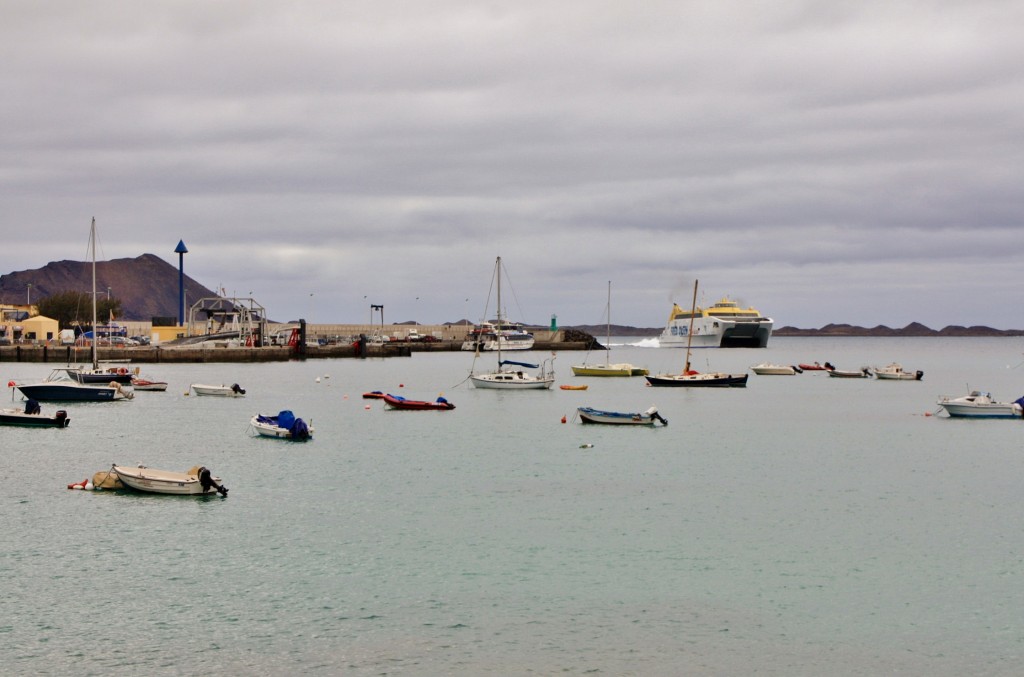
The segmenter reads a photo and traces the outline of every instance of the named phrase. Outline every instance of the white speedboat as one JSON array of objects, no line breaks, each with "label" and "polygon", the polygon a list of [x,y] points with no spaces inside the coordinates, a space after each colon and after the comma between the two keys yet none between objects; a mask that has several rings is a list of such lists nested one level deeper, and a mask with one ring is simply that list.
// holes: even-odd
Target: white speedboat
[{"label": "white speedboat", "polygon": [[90,384],[82,383],[72,377],[69,372],[77,370],[73,368],[61,367],[52,370],[47,378],[39,382],[26,384],[16,383],[15,385],[27,399],[45,402],[101,402],[127,400],[133,397],[132,388],[123,388],[122,384],[111,381],[107,384]]},{"label": "white speedboat", "polygon": [[760,375],[795,375],[803,371],[797,367],[793,366],[780,365],[771,363],[762,363],[750,368],[754,373]]},{"label": "white speedboat", "polygon": [[577,411],[583,423],[622,425],[638,425],[653,426],[656,420],[665,426],[669,422],[659,414],[656,407],[652,406],[644,412],[628,413],[598,410],[588,407],[579,407]]},{"label": "white speedboat", "polygon": [[851,370],[829,369],[827,372],[830,377],[841,378],[870,378],[872,375],[871,371],[869,367],[863,367],[858,370]]},{"label": "white speedboat", "polygon": [[686,311],[675,303],[665,328],[659,337],[659,347],[713,348],[722,347],[766,347],[773,328],[773,320],[752,307],[741,308],[738,303],[726,297],[707,308],[696,306]]},{"label": "white speedboat", "polygon": [[919,370],[912,372],[905,371],[900,364],[894,362],[884,367],[875,367],[874,372],[876,378],[884,380],[921,380],[923,377],[923,371]]},{"label": "white speedboat", "polygon": [[989,393],[978,391],[971,391],[968,395],[956,398],[944,397],[940,398],[937,403],[951,417],[982,418],[1021,418],[1024,413],[1024,397],[1009,403],[994,401]]},{"label": "white speedboat", "polygon": [[223,496],[227,495],[228,489],[222,485],[219,477],[214,477],[207,468],[199,466],[194,467],[184,473],[150,468],[143,466],[133,467],[119,466],[115,464],[111,468],[123,485],[141,492],[177,495],[197,495],[210,494],[212,490],[218,492]]},{"label": "white speedboat", "polygon": [[302,419],[297,417],[289,410],[285,410],[274,416],[256,414],[250,421],[250,425],[254,432],[261,436],[298,441],[304,441],[312,438],[314,428]]},{"label": "white speedboat", "polygon": [[229,385],[194,384],[189,387],[198,395],[204,396],[239,397],[244,397],[246,393],[245,389],[241,388],[237,383]]}]

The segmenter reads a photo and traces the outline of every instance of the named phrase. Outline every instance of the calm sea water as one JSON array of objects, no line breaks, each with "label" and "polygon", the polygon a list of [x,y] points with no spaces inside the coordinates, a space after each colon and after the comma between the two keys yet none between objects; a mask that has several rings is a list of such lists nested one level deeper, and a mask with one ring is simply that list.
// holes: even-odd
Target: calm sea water
[{"label": "calm sea water", "polygon": [[[138,393],[134,402],[65,406],[73,422],[67,430],[1,429],[6,482],[0,501],[0,671],[9,674],[218,674],[475,675],[482,674],[763,675],[1016,675],[1024,662],[1024,421],[960,421],[932,415],[937,397],[983,388],[1004,401],[1024,394],[1023,346],[1015,339],[775,339],[767,350],[696,351],[695,367],[737,371],[766,360],[788,364],[829,360],[842,369],[897,362],[926,374],[921,383],[834,379],[813,372],[791,377],[751,376],[747,389],[703,390],[649,388],[642,379],[575,379],[568,368],[585,354],[560,353],[555,363],[560,383],[589,383],[589,391],[510,392],[475,390],[464,381],[473,357],[466,353],[260,365],[146,365],[143,371],[171,382],[167,393]],[[188,498],[69,491],[65,487],[117,462],[181,470],[206,464],[230,487],[230,497]],[[639,411],[654,403],[670,422],[668,428],[630,429],[584,426],[572,418],[577,406]],[[297,444],[249,436],[248,418],[287,408],[315,425],[315,441]],[[359,395],[377,389],[428,400],[442,393],[458,406],[453,412],[395,412]],[[611,360],[643,364],[655,371],[680,369],[685,351],[616,346]],[[190,382],[239,383],[249,391],[245,400],[184,396]],[[4,363],[0,378],[27,380],[45,376],[46,366]]]}]

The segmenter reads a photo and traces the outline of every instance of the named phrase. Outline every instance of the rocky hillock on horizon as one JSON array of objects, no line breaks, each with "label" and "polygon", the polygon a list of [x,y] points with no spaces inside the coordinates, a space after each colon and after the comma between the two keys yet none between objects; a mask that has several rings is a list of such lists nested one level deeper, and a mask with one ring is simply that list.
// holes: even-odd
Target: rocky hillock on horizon
[{"label": "rocky hillock on horizon", "polygon": [[[116,319],[139,321],[150,321],[155,317],[177,317],[179,309],[179,274],[176,268],[154,254],[144,254],[138,257],[96,262],[96,288],[98,294],[105,294],[109,287],[111,297],[121,301],[121,317]],[[50,295],[70,291],[90,293],[92,288],[92,263],[65,260],[50,263],[39,269],[14,272],[0,276],[0,303],[22,305],[27,301],[30,283],[32,303]],[[202,298],[219,296],[186,275],[184,279],[186,307]]]},{"label": "rocky hillock on horizon", "polygon": [[867,328],[846,324],[828,324],[818,329],[804,329],[788,326],[776,329],[772,334],[778,336],[811,336],[815,337],[828,336],[877,337],[938,337],[1019,336],[1024,335],[1024,330],[1001,330],[985,326],[975,326],[967,327],[956,325],[949,325],[937,331],[917,322],[913,322],[902,328],[895,329],[883,325]]}]

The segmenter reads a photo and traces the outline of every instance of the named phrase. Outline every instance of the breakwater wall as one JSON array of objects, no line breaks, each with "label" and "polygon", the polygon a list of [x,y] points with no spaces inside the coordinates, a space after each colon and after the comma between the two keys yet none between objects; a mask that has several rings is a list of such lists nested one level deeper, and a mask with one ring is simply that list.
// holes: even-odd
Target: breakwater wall
[{"label": "breakwater wall", "polygon": [[[120,348],[100,347],[97,352],[100,362],[161,363],[247,362],[269,362],[305,359],[410,357],[417,353],[460,351],[462,343],[462,339],[437,341],[427,343],[394,341],[381,345],[367,345],[364,356],[359,347],[347,342],[317,346],[224,347],[200,346],[144,346]],[[0,363],[21,362],[49,363],[54,365],[85,364],[91,361],[90,348],[44,345],[16,345],[12,346],[0,346]],[[588,344],[584,341],[536,340],[533,351],[560,351],[587,350]]]}]

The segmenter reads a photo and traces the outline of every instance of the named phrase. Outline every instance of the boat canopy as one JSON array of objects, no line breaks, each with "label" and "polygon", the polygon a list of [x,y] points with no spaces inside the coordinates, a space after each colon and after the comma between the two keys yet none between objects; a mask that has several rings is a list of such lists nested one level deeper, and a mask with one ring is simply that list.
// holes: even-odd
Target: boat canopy
[{"label": "boat canopy", "polygon": [[504,360],[499,363],[499,367],[506,365],[511,365],[520,366],[526,368],[534,369],[539,368],[539,365],[522,362],[514,361]]}]

